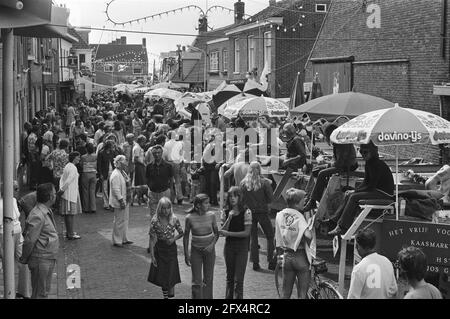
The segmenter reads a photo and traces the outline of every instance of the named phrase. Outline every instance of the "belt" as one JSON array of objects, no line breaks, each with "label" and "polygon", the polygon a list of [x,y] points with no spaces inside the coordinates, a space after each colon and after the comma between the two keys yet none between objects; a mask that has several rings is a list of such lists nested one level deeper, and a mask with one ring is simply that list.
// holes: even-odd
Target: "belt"
[{"label": "belt", "polygon": [[303,247],[298,247],[300,248],[296,248],[298,249],[294,251],[293,249],[287,248],[283,248],[283,251],[286,253],[294,253],[299,252],[303,250],[305,250],[305,248]]}]

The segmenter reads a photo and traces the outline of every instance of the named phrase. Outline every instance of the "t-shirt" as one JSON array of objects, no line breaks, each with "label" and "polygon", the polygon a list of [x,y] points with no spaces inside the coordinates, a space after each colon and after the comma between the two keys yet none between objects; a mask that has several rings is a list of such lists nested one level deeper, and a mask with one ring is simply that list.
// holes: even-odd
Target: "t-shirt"
[{"label": "t-shirt", "polygon": [[[17,205],[17,201],[14,197],[13,200],[13,222],[12,220],[13,228],[13,232],[14,234],[18,234],[22,232],[20,221],[20,212]],[[0,198],[0,235],[3,236],[3,200],[4,199]]]},{"label": "t-shirt", "polygon": [[443,299],[441,293],[434,285],[427,283],[426,284],[421,286],[414,289],[413,288],[405,295],[404,299]]},{"label": "t-shirt", "polygon": [[351,281],[347,299],[387,299],[394,298],[398,290],[398,288],[392,264],[389,259],[376,253],[372,253],[372,254],[365,256],[360,263],[354,266],[351,277]]},{"label": "t-shirt", "polygon": [[275,224],[275,231],[276,247],[287,248],[295,251],[299,248],[305,248],[300,245],[302,241],[303,235],[308,226],[308,224],[304,216],[298,211],[294,209],[290,208],[286,208],[278,213],[277,214]]}]

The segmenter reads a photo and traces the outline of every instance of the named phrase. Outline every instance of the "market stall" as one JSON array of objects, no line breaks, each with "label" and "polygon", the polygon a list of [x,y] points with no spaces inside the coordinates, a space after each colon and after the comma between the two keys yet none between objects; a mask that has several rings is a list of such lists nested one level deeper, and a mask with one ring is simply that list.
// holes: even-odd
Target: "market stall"
[{"label": "market stall", "polygon": [[[433,207],[417,206],[420,201],[429,199],[428,203],[434,203],[432,198],[440,199],[439,192],[425,191],[417,191],[401,192],[402,180],[406,180],[399,173],[398,157],[398,145],[442,144],[450,142],[450,122],[434,114],[413,109],[401,108],[396,104],[394,108],[375,111],[361,115],[351,120],[335,130],[331,136],[332,142],[343,144],[366,144],[371,141],[378,146],[395,146],[396,150],[395,181],[396,188],[395,199],[390,200],[381,200],[361,201],[360,206],[362,210],[346,233],[340,237],[340,253],[339,290],[342,294],[344,287],[344,282],[347,244],[352,241],[357,230],[363,227],[371,227],[376,231],[380,240],[378,250],[394,262],[400,249],[405,245],[421,248],[428,257],[429,271],[436,273],[439,279],[436,285],[448,294],[448,281],[443,279],[448,277],[450,258],[450,220],[446,211],[437,209]],[[375,218],[370,215],[375,210],[382,211],[382,214]],[[407,188],[423,188],[418,182]],[[403,174],[407,181],[411,174]],[[358,263],[358,257],[356,253],[354,263]],[[337,236],[334,241],[339,242]],[[443,284],[447,281],[447,287]]]}]

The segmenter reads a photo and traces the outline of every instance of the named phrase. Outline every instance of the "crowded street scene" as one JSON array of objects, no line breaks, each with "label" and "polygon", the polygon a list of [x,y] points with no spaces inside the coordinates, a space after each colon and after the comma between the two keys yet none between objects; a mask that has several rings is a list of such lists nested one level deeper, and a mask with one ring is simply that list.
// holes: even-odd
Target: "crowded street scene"
[{"label": "crowded street scene", "polygon": [[[243,299],[450,299],[450,12],[447,0],[225,0],[159,1],[121,0],[0,0],[0,298],[8,299],[178,299],[176,313],[215,317],[213,311],[232,314],[237,310],[223,302],[221,310],[188,303],[192,299]],[[270,314],[270,303],[261,302],[237,309],[242,313]]]}]

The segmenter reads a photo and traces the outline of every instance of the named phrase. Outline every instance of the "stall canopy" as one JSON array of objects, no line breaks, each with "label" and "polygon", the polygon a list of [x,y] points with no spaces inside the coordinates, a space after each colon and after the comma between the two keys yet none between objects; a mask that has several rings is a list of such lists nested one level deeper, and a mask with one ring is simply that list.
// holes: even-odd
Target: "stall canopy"
[{"label": "stall canopy", "polygon": [[266,90],[262,90],[266,87],[259,83],[254,80],[248,79],[239,79],[237,80],[227,80],[222,83],[215,91],[216,92],[213,96],[213,102],[216,108],[217,108],[224,104],[225,102],[239,94],[246,94],[256,96],[267,96]]},{"label": "stall canopy", "polygon": [[308,114],[311,119],[325,118],[329,120],[333,120],[340,116],[346,116],[350,118],[372,111],[394,107],[394,103],[384,99],[375,96],[354,92],[347,92],[343,93],[339,93],[322,96],[307,102],[291,110],[291,115]]}]

